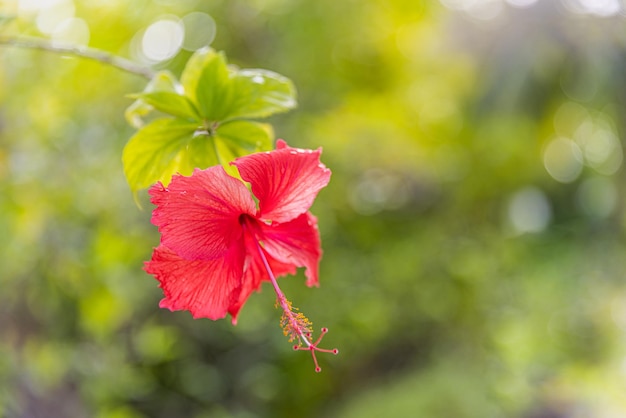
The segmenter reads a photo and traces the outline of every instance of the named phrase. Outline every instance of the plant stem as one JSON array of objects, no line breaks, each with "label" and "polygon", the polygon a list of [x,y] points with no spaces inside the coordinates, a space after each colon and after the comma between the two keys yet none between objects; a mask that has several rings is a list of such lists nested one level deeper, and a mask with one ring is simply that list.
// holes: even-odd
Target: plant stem
[{"label": "plant stem", "polygon": [[98,49],[80,46],[60,45],[55,45],[43,39],[31,37],[14,37],[0,36],[0,45],[4,45],[22,48],[42,50],[64,55],[70,55],[82,58],[94,60],[104,64],[112,66],[126,72],[141,76],[150,80],[156,73],[150,68],[143,66],[125,58]]}]

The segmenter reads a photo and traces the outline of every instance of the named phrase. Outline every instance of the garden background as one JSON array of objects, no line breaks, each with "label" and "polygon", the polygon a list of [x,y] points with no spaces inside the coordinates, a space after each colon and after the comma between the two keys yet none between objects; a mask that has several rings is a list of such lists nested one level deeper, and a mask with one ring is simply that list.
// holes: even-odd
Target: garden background
[{"label": "garden background", "polygon": [[160,288],[141,268],[159,239],[145,191],[139,192],[139,209],[123,175],[121,151],[134,131],[123,118],[129,94],[144,90],[146,79],[98,62],[49,52],[0,45],[0,416],[12,417],[378,417],[382,416],[564,418],[568,417],[626,417],[626,180],[623,165],[626,101],[626,14],[617,0],[312,0],[89,0],[10,1],[1,3],[0,41],[22,36],[40,36],[55,45],[84,44],[179,74],[194,49],[207,44],[226,52],[230,62],[245,68],[267,68],[291,78],[298,89],[298,109],[270,118],[277,136],[298,147],[323,148],[322,161],[334,172],[329,186],[321,192],[311,211],[318,216],[324,249],[319,288],[305,288],[303,274],[280,279],[284,292],[318,327],[327,326],[326,346],[340,348],[339,356],[320,356],[323,372],[315,374],[309,355],[293,351],[278,326],[279,316],[269,284],[249,299],[235,328],[227,321],[193,320],[190,314],[159,309]]}]

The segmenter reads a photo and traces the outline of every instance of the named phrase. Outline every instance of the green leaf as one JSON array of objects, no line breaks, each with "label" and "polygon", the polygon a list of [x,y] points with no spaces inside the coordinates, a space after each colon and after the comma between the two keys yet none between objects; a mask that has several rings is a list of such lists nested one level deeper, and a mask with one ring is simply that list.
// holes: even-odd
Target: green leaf
[{"label": "green leaf", "polygon": [[227,164],[236,158],[256,151],[267,150],[271,148],[273,133],[270,125],[246,121],[232,121],[219,126],[214,136],[210,136],[208,132],[201,130],[199,124],[180,119],[162,118],[153,121],[142,128],[130,139],[123,152],[123,164],[127,180],[133,192],[148,187],[159,180],[166,186],[174,174],[190,175],[196,167],[202,169],[221,163],[231,175],[237,176],[236,169]]},{"label": "green leaf", "polygon": [[201,116],[209,121],[221,121],[229,112],[232,105],[232,86],[230,72],[227,66],[226,59],[222,52],[218,53],[208,47],[195,52],[188,62],[181,76],[181,80],[185,93],[196,106]]},{"label": "green leaf", "polygon": [[198,121],[201,119],[192,102],[186,97],[177,93],[165,91],[154,91],[156,92],[142,93],[131,96],[138,99],[151,106],[155,109],[173,116],[192,121]]},{"label": "green leaf", "polygon": [[149,105],[141,100],[135,100],[125,111],[125,117],[128,123],[133,127],[137,129],[141,128],[144,124],[143,118],[151,112],[153,108]]},{"label": "green leaf", "polygon": [[203,169],[220,164],[225,165],[228,161],[223,161],[216,146],[215,137],[212,137],[207,134],[195,135],[190,143],[181,162],[187,166],[181,166],[182,169],[181,174],[187,175],[192,173],[195,168]]},{"label": "green leaf", "polygon": [[271,125],[248,121],[237,120],[222,124],[218,128],[216,134],[217,138],[222,141],[228,146],[231,146],[234,151],[234,157],[239,157],[254,152],[262,151],[271,149],[273,136],[273,132]]},{"label": "green leaf", "polygon": [[128,182],[133,192],[148,187],[158,180],[168,185],[172,175],[179,171],[183,174],[189,174],[193,168],[189,169],[185,156],[189,144],[192,140],[198,127],[197,123],[192,123],[178,119],[161,118],[153,121],[138,131],[129,141],[123,151],[123,161],[124,171]]},{"label": "green leaf", "polygon": [[269,116],[276,113],[287,111],[296,107],[296,90],[291,80],[281,75],[271,71],[259,69],[245,69],[237,72],[233,80],[233,95],[235,99],[228,117],[231,118],[261,118]]},{"label": "green leaf", "polygon": [[174,92],[178,92],[181,88],[180,84],[174,75],[170,72],[166,70],[161,71],[157,72],[147,85],[143,92],[165,91]]},{"label": "green leaf", "polygon": [[[159,71],[150,81],[146,86],[143,93],[160,92],[168,92],[175,93],[180,89],[180,85],[174,76],[169,71]],[[155,108],[141,99],[137,99],[125,110],[125,118],[130,125],[138,129],[144,125],[143,117],[146,116]]]},{"label": "green leaf", "polygon": [[273,131],[271,125],[247,121],[237,120],[220,125],[215,133],[216,150],[225,169],[231,176],[239,178],[239,174],[236,168],[228,163],[239,157],[255,152],[268,150],[272,148]]},{"label": "green leaf", "polygon": [[201,116],[209,121],[216,122],[234,119],[253,118],[263,118],[276,113],[288,111],[296,106],[296,91],[292,82],[287,78],[275,72],[259,69],[249,69],[237,70],[228,67],[225,55],[210,48],[206,48],[195,52],[189,60],[180,78],[186,94],[196,106]]},{"label": "green leaf", "polygon": [[[271,71],[251,69],[239,71],[228,67],[224,54],[207,48],[198,51],[190,58],[181,77],[181,85],[169,72],[160,72],[147,86],[144,92],[131,96],[137,99],[125,114],[132,125],[140,128],[125,147],[123,157],[124,168],[128,183],[133,191],[145,188],[158,181],[168,184],[173,174],[178,173],[189,176],[195,168],[203,169],[220,163],[233,175],[238,175],[235,168],[227,164],[236,158],[253,152],[271,149],[273,134],[271,126],[241,119],[264,117],[296,107],[295,88],[289,79]],[[154,109],[175,117],[157,119],[144,126],[142,118]]]}]

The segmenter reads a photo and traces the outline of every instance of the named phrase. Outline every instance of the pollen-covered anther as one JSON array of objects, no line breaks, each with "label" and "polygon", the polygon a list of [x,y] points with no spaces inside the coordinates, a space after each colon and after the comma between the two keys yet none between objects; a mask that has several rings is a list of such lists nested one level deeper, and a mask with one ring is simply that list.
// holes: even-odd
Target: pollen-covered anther
[{"label": "pollen-covered anther", "polygon": [[[316,352],[328,353],[336,355],[340,352],[337,348],[332,349],[328,349],[320,348],[319,344],[322,340],[324,336],[328,331],[326,327],[322,328],[319,336],[315,342],[310,341],[311,335],[310,331],[306,336],[302,335],[300,345],[293,346],[294,350],[310,351],[315,365],[315,372],[321,372],[321,368],[318,363],[316,356]],[[302,341],[304,341],[304,345],[302,345]]]},{"label": "pollen-covered anther", "polygon": [[304,335],[310,335],[312,323],[303,313],[297,312],[298,308],[292,307],[292,303],[283,297],[282,302],[279,298],[277,301],[277,305],[282,307],[283,311],[280,322],[281,327],[284,335],[289,337],[289,342],[299,339]]}]

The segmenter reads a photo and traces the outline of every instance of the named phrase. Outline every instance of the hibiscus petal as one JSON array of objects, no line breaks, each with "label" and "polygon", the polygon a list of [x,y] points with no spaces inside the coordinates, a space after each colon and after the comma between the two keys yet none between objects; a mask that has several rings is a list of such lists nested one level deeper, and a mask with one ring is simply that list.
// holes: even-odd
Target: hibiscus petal
[{"label": "hibiscus petal", "polygon": [[318,275],[319,263],[322,253],[321,246],[321,242],[317,225],[317,220],[312,214],[308,213],[303,214],[291,221],[283,224],[261,225],[263,233],[263,240],[264,248],[269,255],[281,263],[292,264],[297,267],[305,267],[306,284],[309,286],[318,286]]},{"label": "hibiscus petal", "polygon": [[276,150],[263,153],[258,153],[239,158],[232,163],[237,167],[242,178],[251,184],[253,194],[259,199],[259,217],[264,220],[281,223],[289,221],[306,212],[312,204],[319,190],[326,186],[330,179],[331,171],[320,162],[321,149],[313,151],[288,147],[284,141],[278,140]]},{"label": "hibiscus petal", "polygon": [[[246,234],[245,244],[246,246],[246,258],[241,290],[239,294],[238,301],[232,305],[229,311],[233,319],[233,323],[236,323],[236,319],[239,311],[253,291],[260,291],[262,282],[270,280],[267,270],[259,252],[259,248],[255,239]],[[297,266],[292,263],[283,263],[275,259],[268,254],[264,253],[274,277],[277,278],[289,274],[295,274]]]},{"label": "hibiscus petal", "polygon": [[207,318],[215,320],[225,317],[230,307],[238,301],[241,285],[245,253],[242,241],[232,246],[224,257],[213,260],[198,260],[190,261],[182,258],[166,247],[161,245],[154,250],[152,260],[145,263],[145,270],[154,276],[159,281],[165,297],[158,306],[172,310],[187,310],[191,312],[194,318]]},{"label": "hibiscus petal", "polygon": [[196,169],[190,177],[175,175],[167,188],[158,183],[150,189],[151,201],[157,206],[153,212],[152,221],[162,234],[161,243],[172,250],[181,257],[190,260],[210,260],[223,256],[235,241],[241,238],[242,230],[239,220],[242,213],[254,214],[257,209],[249,191],[241,181],[228,175],[220,165],[203,170]]}]

